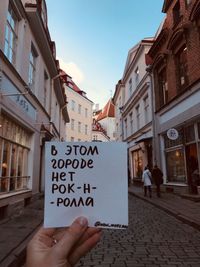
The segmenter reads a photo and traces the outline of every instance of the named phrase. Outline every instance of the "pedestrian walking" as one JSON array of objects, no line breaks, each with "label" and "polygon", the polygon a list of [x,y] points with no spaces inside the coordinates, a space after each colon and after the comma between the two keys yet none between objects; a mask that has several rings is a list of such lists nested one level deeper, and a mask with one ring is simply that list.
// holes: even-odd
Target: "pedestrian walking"
[{"label": "pedestrian walking", "polygon": [[144,172],[143,170],[142,181],[144,184],[144,196],[147,196],[147,190],[149,194],[150,199],[152,196],[152,188],[151,190],[152,182],[151,183],[152,176],[150,171],[147,166],[146,168],[145,166]]},{"label": "pedestrian walking", "polygon": [[160,190],[160,185],[163,184],[163,174],[161,170],[159,169],[157,165],[154,165],[152,172],[152,175],[153,181],[155,184],[156,185],[156,189],[157,197],[161,197]]}]

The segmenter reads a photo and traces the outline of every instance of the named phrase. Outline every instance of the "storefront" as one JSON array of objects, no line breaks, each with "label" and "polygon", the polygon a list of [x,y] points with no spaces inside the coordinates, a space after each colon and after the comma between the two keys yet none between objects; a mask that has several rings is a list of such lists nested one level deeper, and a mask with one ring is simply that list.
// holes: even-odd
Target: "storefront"
[{"label": "storefront", "polygon": [[13,121],[8,117],[6,115],[0,114],[0,194],[2,194],[14,192],[18,192],[29,188],[29,182],[30,176],[28,176],[28,171],[27,167],[28,165],[28,156],[30,149],[30,140],[31,134],[24,128]]},{"label": "storefront", "polygon": [[200,166],[200,121],[196,121],[183,126],[177,127],[176,129],[178,132],[178,136],[176,140],[171,140],[168,138],[166,132],[163,136],[164,140],[164,146],[166,169],[166,176],[167,178],[166,183],[172,183],[179,184],[188,185],[190,193],[197,193],[197,185],[200,185],[200,181],[198,181]]},{"label": "storefront", "polygon": [[145,166],[147,166],[148,165],[151,170],[152,166],[152,138],[150,137],[146,138],[142,138],[137,141],[133,141],[135,145],[130,148],[129,151],[129,155],[131,159],[132,171],[132,177],[135,179],[142,179],[142,174],[144,170]]}]

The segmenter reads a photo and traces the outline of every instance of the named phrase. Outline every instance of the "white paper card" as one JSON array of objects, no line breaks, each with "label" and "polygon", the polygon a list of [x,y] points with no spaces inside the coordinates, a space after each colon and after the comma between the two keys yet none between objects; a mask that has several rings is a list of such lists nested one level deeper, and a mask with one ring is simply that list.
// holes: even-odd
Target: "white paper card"
[{"label": "white paper card", "polygon": [[96,226],[106,228],[127,228],[128,224],[128,193],[127,170],[127,144],[120,142],[47,142],[45,148],[45,204],[44,227],[58,227],[69,226],[78,216],[85,216],[88,220],[90,226]]}]

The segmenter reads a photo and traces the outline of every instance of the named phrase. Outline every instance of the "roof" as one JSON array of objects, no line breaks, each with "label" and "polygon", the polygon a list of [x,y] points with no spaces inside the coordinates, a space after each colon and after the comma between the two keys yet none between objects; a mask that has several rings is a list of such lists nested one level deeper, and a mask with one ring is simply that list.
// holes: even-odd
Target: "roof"
[{"label": "roof", "polygon": [[97,121],[101,120],[108,117],[115,117],[115,107],[112,101],[112,99],[110,99],[102,110],[99,114],[97,118]]},{"label": "roof", "polygon": [[72,79],[72,77],[67,74],[64,70],[60,69],[59,74],[60,72],[60,77],[63,83],[64,83],[71,89],[85,98],[89,101],[93,103],[93,101],[91,101],[91,100],[87,98],[86,93],[78,87]]}]

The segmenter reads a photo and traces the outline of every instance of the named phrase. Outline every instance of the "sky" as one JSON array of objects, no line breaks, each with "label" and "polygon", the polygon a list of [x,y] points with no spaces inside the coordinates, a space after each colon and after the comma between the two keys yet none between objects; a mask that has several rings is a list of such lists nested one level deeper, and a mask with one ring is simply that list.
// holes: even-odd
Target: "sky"
[{"label": "sky", "polygon": [[128,53],[131,48],[144,38],[154,36],[165,14],[161,12],[164,0],[46,0],[48,15],[48,25],[52,41],[56,41],[56,55],[60,62],[60,67],[68,73],[81,90],[85,91],[89,99],[103,108],[107,102],[114,94],[116,84],[122,77]]}]

